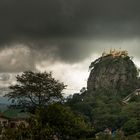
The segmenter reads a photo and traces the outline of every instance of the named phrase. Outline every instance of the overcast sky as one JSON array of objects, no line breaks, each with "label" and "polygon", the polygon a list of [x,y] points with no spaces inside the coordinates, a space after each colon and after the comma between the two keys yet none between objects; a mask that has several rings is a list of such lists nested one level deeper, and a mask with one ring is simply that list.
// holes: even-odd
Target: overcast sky
[{"label": "overcast sky", "polygon": [[134,56],[134,60],[137,66],[140,66],[140,25],[140,0],[0,0],[0,86],[6,86],[14,82],[14,78],[15,74],[28,70],[53,71],[54,76],[61,81],[68,85],[67,93],[78,92],[82,87],[86,85],[87,78],[89,74],[88,69],[89,64],[100,56],[104,50],[109,50],[114,48],[119,49],[119,48],[128,50],[130,56]]}]

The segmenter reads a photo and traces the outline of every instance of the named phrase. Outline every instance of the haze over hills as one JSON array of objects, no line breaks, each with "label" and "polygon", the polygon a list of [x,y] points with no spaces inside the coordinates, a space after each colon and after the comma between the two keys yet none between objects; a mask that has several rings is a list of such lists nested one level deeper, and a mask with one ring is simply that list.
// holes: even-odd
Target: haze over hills
[{"label": "haze over hills", "polygon": [[8,101],[10,100],[6,97],[3,96],[8,93],[9,93],[10,89],[7,87],[0,87],[0,108],[4,108],[1,106],[6,106],[12,103],[10,102],[12,101]]}]

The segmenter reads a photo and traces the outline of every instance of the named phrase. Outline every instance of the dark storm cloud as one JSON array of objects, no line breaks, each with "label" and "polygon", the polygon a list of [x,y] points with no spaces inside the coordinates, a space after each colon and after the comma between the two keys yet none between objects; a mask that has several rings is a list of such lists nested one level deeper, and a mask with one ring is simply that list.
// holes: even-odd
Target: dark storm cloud
[{"label": "dark storm cloud", "polygon": [[135,35],[139,35],[140,31],[138,27],[140,22],[139,16],[140,12],[140,2],[137,0],[104,0],[61,0],[27,0],[29,1],[23,0],[0,0],[0,38],[1,42],[5,42],[11,40],[23,39],[27,38],[30,39],[37,39],[59,37],[75,37],[92,35],[96,37],[104,35],[104,34],[123,35],[129,36],[130,34]]},{"label": "dark storm cloud", "polygon": [[[140,1],[138,0],[82,0],[0,0],[0,45],[1,47],[0,52],[4,50],[5,55],[3,57],[3,53],[0,53],[1,60],[0,61],[0,71],[11,71],[11,72],[31,69],[35,69],[36,64],[43,60],[53,59],[53,61],[63,61],[67,63],[72,63],[81,61],[94,52],[101,49],[98,44],[88,45],[90,44],[84,43],[93,40],[116,40],[133,38],[137,37],[138,39],[140,35],[140,27],[139,29],[140,21]],[[14,44],[24,44],[24,49],[20,50],[15,49]],[[6,44],[10,50],[3,48]],[[29,50],[29,55],[27,55],[25,50]]]},{"label": "dark storm cloud", "polygon": [[[36,56],[37,58],[36,62],[37,60],[41,60],[49,58],[54,58],[51,60],[56,61],[62,61],[68,63],[72,63],[81,61],[85,58],[92,53],[94,53],[90,50],[96,49],[92,47],[94,46],[86,46],[86,43],[81,43],[81,42],[77,40],[78,41],[72,40],[68,40],[62,39],[64,40],[56,40],[52,42],[48,43],[49,41],[42,44],[34,43],[29,47],[33,50],[32,51],[34,50],[34,57],[35,55],[34,60]],[[35,46],[36,44],[36,48]]]}]

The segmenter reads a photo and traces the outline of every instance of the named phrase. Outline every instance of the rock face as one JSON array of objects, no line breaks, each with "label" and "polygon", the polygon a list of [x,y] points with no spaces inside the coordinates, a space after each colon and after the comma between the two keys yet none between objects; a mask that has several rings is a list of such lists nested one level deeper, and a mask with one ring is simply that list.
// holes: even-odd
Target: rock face
[{"label": "rock face", "polygon": [[111,53],[103,56],[91,63],[90,67],[91,71],[90,75],[88,79],[87,85],[87,89],[90,91],[94,91],[101,88],[106,88],[104,89],[112,88],[118,90],[124,90],[131,89],[129,88],[135,89],[136,87],[138,72],[138,71],[135,65],[131,59],[128,55],[124,55],[124,53],[117,56],[115,56]]}]

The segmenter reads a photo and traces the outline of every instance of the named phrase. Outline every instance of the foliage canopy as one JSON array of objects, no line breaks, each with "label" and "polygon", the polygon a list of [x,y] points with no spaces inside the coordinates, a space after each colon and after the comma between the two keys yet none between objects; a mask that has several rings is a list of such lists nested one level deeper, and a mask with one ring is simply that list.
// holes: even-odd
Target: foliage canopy
[{"label": "foliage canopy", "polygon": [[8,97],[11,99],[13,99],[19,103],[17,104],[23,105],[27,107],[33,106],[38,107],[48,104],[56,100],[59,100],[63,98],[62,94],[63,88],[64,90],[66,86],[62,83],[52,77],[52,73],[43,72],[43,73],[38,72],[26,71],[27,72],[23,72],[21,75],[17,75],[16,80],[17,78],[17,83],[16,85],[12,85],[10,86],[11,92],[6,95]]}]

